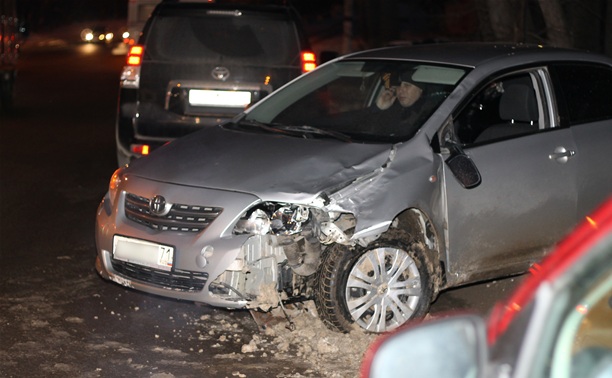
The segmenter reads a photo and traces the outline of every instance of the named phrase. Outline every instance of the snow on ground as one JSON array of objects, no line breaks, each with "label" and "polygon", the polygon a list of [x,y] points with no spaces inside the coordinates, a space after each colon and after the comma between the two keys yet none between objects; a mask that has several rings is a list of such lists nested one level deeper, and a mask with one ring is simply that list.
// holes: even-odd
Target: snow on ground
[{"label": "snow on ground", "polygon": [[134,376],[165,378],[200,376],[260,378],[264,377],[291,378],[311,377],[350,378],[357,377],[364,352],[375,336],[356,332],[345,334],[329,331],[318,319],[312,303],[287,308],[288,314],[296,327],[292,332],[286,319],[276,319],[260,329],[248,312],[223,310],[155,297],[123,288],[99,278],[92,268],[92,259],[82,257],[89,256],[90,247],[75,250],[75,256],[59,256],[55,266],[37,266],[26,272],[8,272],[0,280],[0,377],[47,376],[111,377],[126,374]]}]

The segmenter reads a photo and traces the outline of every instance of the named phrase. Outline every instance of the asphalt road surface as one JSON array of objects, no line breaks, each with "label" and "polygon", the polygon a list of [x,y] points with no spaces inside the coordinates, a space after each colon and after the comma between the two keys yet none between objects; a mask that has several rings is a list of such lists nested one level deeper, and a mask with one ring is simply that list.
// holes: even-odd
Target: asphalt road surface
[{"label": "asphalt road surface", "polygon": [[[290,309],[299,329],[291,333],[282,323],[269,325],[263,333],[248,312],[218,309],[156,297],[129,290],[99,278],[94,270],[94,224],[96,208],[107,188],[108,180],[116,167],[114,140],[114,122],[119,75],[124,59],[106,46],[82,44],[31,44],[25,47],[21,60],[14,111],[0,115],[0,377],[343,377],[357,377],[361,356],[370,339],[355,339],[355,335],[334,335],[319,327],[308,307]],[[432,308],[432,315],[459,310],[486,313],[496,299],[506,295],[519,279],[505,279],[443,293]]]}]

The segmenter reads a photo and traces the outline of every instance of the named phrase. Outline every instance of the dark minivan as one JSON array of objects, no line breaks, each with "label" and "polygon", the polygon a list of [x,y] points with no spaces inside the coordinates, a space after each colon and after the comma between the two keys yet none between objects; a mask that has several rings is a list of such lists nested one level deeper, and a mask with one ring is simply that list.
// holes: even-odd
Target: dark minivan
[{"label": "dark minivan", "polygon": [[204,127],[223,123],[287,82],[316,66],[315,55],[310,51],[297,14],[293,8],[282,5],[250,5],[237,2],[199,2],[193,1],[163,1],[154,10],[146,24],[138,44],[130,47],[126,65],[122,73],[116,129],[118,164],[122,166],[172,140]]}]

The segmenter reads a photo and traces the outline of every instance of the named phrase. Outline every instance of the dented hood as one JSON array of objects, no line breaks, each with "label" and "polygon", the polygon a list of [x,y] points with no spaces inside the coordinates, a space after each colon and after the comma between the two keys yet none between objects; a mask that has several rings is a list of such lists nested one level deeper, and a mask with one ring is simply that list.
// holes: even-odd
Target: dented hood
[{"label": "dented hood", "polygon": [[218,127],[204,129],[175,141],[157,150],[149,156],[132,162],[125,173],[152,180],[196,187],[201,187],[250,193],[267,200],[278,200],[307,201],[315,195],[353,180],[380,168],[389,158],[391,144],[369,144],[349,143],[333,139],[306,139],[299,137],[268,133],[255,133],[229,130]]}]

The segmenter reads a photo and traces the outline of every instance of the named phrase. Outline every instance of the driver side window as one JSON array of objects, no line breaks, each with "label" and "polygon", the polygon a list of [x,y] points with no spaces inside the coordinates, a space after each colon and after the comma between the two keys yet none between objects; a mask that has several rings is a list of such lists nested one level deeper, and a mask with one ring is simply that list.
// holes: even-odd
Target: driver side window
[{"label": "driver side window", "polygon": [[455,120],[455,133],[463,145],[486,143],[493,141],[516,137],[535,132],[538,130],[541,118],[535,89],[531,77],[528,73],[505,77],[490,83],[474,97]]}]

